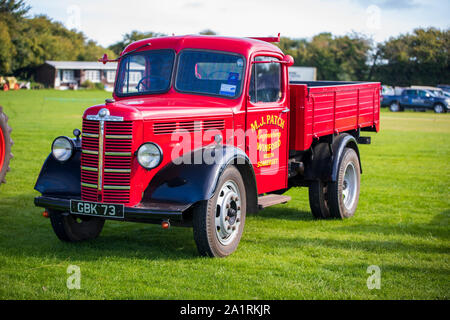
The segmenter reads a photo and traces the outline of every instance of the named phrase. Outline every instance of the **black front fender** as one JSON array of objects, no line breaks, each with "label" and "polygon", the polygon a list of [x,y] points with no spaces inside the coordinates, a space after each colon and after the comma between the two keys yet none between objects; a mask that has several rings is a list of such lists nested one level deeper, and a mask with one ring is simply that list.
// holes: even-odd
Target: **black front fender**
[{"label": "black front fender", "polygon": [[63,163],[58,161],[50,154],[45,161],[41,170],[34,188],[43,195],[48,196],[55,196],[75,198],[81,198],[81,184],[80,186],[81,176],[80,164],[81,152],[78,141],[76,143],[76,148],[71,158]]},{"label": "black front fender", "polygon": [[[195,151],[182,158],[188,160],[180,163],[179,159],[168,164],[157,173],[150,183],[144,193],[144,201],[148,200],[157,201],[164,201],[193,204],[199,201],[210,199],[214,194],[217,184],[222,173],[228,165],[233,164],[246,170],[247,174],[242,173],[244,180],[252,180],[251,183],[256,188],[256,182],[254,171],[249,159],[245,153],[241,150],[232,146],[213,146],[213,152],[210,147],[204,148]],[[213,153],[215,161],[204,161],[203,157],[204,151]]]}]

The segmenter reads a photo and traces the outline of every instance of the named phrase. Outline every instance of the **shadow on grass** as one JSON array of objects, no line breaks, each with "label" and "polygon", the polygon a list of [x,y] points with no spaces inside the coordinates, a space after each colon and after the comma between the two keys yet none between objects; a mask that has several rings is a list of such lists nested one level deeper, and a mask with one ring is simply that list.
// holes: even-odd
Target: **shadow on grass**
[{"label": "shadow on grass", "polygon": [[[199,258],[193,236],[192,228],[175,227],[165,231],[158,225],[138,223],[111,221],[106,221],[104,229],[97,239],[90,241],[75,243],[69,243],[61,242],[53,232],[49,219],[44,219],[41,215],[42,209],[33,206],[33,201],[36,194],[22,194],[16,197],[3,197],[2,202],[5,215],[2,228],[0,225],[0,248],[4,254],[21,256],[40,257],[54,257],[62,260],[66,259],[86,261],[100,260],[109,257],[154,260],[168,260],[195,259]],[[269,220],[312,221],[312,213],[279,206],[268,208],[250,216],[259,219]]]},{"label": "shadow on grass", "polygon": [[447,210],[434,215],[430,223],[416,223],[412,222],[395,224],[390,225],[386,224],[362,223],[354,225],[334,226],[331,228],[338,232],[346,233],[373,234],[380,234],[388,236],[397,235],[408,235],[416,237],[425,238],[433,237],[443,239],[450,239],[450,233],[448,227],[449,226],[450,210]]},{"label": "shadow on grass", "polygon": [[247,215],[250,217],[253,217],[257,219],[270,220],[280,220],[303,221],[313,221],[314,219],[311,212],[299,210],[294,208],[287,208],[280,206],[276,206],[267,208],[257,213]]},{"label": "shadow on grass", "polygon": [[329,238],[311,238],[297,237],[293,238],[279,237],[270,237],[264,240],[269,243],[272,242],[277,243],[278,246],[289,248],[289,247],[298,248],[306,245],[310,247],[336,249],[363,251],[373,253],[390,253],[395,254],[399,252],[408,252],[415,253],[419,252],[426,253],[449,254],[450,250],[448,247],[436,245],[420,244],[409,244],[402,241],[390,240],[341,240]]},{"label": "shadow on grass", "polygon": [[54,233],[49,219],[43,218],[41,214],[44,209],[33,207],[34,194],[30,193],[14,197],[3,197],[1,201],[0,249],[2,255],[38,257],[54,257],[62,260],[66,259],[86,261],[91,260],[99,260],[106,257],[130,258],[152,260],[167,260],[190,259],[199,257],[196,248],[191,228],[172,228],[168,230],[164,230],[158,225],[139,223],[107,221],[100,236],[96,240],[74,243],[61,242]]}]

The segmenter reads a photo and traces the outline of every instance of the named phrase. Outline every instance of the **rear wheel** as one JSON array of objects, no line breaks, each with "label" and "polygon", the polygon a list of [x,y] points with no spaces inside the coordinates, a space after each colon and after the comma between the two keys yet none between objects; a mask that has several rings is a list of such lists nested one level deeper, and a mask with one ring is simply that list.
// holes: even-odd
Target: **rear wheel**
[{"label": "rear wheel", "polygon": [[331,217],[328,202],[328,187],[327,183],[318,180],[312,182],[309,186],[309,200],[311,211],[315,219],[327,219]]},{"label": "rear wheel", "polygon": [[12,130],[7,124],[8,118],[3,112],[0,106],[0,184],[6,182],[5,177],[6,173],[10,170],[9,165],[10,161],[13,156],[11,152],[11,148],[13,144],[13,142],[10,135]]},{"label": "rear wheel", "polygon": [[399,103],[395,101],[390,104],[389,108],[391,112],[397,112],[402,111],[402,109]]},{"label": "rear wheel", "polygon": [[445,108],[444,105],[443,105],[439,103],[435,105],[434,108],[434,112],[437,113],[443,113],[445,112]]},{"label": "rear wheel", "polygon": [[48,210],[52,227],[55,233],[60,240],[67,242],[75,242],[94,239],[98,237],[103,228],[105,220],[100,218],[83,216],[78,217],[70,214],[53,210]]},{"label": "rear wheel", "polygon": [[193,228],[194,238],[200,255],[214,257],[224,257],[229,255],[235,251],[240,241],[244,228],[246,212],[246,192],[243,180],[237,168],[229,165],[223,173],[220,179],[213,197],[206,201],[202,201],[194,208],[193,223]]},{"label": "rear wheel", "polygon": [[360,168],[358,156],[354,150],[350,148],[346,148],[343,153],[339,162],[337,181],[328,183],[330,214],[336,218],[348,218],[353,216],[356,210],[359,198],[360,186]]}]

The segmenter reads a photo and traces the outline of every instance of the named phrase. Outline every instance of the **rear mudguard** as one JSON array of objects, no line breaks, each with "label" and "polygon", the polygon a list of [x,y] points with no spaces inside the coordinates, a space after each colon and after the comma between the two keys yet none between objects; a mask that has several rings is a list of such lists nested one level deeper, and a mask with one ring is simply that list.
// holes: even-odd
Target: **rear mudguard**
[{"label": "rear mudguard", "polygon": [[45,161],[41,170],[39,176],[35,185],[35,189],[45,196],[56,196],[66,198],[81,198],[81,187],[80,183],[81,179],[80,164],[81,151],[80,142],[73,138],[75,145],[74,153],[70,159],[62,163],[54,158],[50,152],[50,154]]},{"label": "rear mudguard", "polygon": [[362,169],[357,141],[351,134],[343,133],[333,139],[330,151],[330,146],[329,142],[320,142],[313,147],[312,154],[312,158],[307,160],[305,163],[305,179],[309,180],[336,181],[339,168],[339,162],[342,154],[346,148],[353,148],[357,154],[362,174]]},{"label": "rear mudguard", "polygon": [[349,148],[354,149],[357,155],[359,161],[360,171],[362,174],[362,169],[359,150],[356,139],[352,135],[348,134],[340,134],[334,141],[332,146],[333,152],[332,162],[331,181],[335,182],[337,180],[337,176],[339,171],[339,162],[342,155],[345,149],[345,148]]},{"label": "rear mudguard", "polygon": [[[195,151],[182,158],[189,160],[182,163],[178,159],[168,164],[157,173],[144,192],[144,201],[150,200],[155,201],[171,202],[191,204],[204,200],[208,200],[213,196],[222,173],[228,165],[236,165],[242,176],[246,186],[247,202],[247,206],[248,212],[255,212],[257,207],[257,191],[255,174],[251,163],[245,152],[238,148],[231,146],[218,145],[218,146],[203,148]],[[209,155],[211,151],[215,161],[205,161],[202,156],[206,151]],[[210,148],[214,148],[213,152]]]}]

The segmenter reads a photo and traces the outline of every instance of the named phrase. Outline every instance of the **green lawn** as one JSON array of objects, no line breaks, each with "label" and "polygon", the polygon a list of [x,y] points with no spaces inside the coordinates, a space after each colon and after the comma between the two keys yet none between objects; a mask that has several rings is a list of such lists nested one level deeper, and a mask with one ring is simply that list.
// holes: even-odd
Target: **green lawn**
[{"label": "green lawn", "polygon": [[[71,136],[72,128],[81,127],[81,114],[86,107],[103,101],[110,94],[98,91],[63,92],[44,90],[40,91],[0,92],[0,103],[10,118],[15,144],[13,148],[14,157],[6,184],[0,187],[0,299],[286,299],[448,299],[450,295],[450,232],[449,227],[450,205],[450,115],[436,115],[432,113],[382,113],[382,131],[372,135],[372,145],[360,147],[363,169],[360,201],[356,217],[345,221],[314,221],[309,210],[307,189],[291,189],[288,193],[294,199],[287,204],[274,207],[247,218],[244,235],[237,252],[224,260],[198,257],[191,229],[177,228],[162,230],[159,226],[133,223],[107,222],[100,238],[92,242],[72,244],[61,243],[53,233],[49,220],[42,217],[42,209],[34,207],[33,198],[39,194],[32,188],[54,137],[61,135]],[[66,288],[67,267],[72,264],[81,267],[81,290],[70,290]],[[366,283],[369,265],[378,265],[381,269],[381,290],[368,290]]]}]

